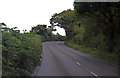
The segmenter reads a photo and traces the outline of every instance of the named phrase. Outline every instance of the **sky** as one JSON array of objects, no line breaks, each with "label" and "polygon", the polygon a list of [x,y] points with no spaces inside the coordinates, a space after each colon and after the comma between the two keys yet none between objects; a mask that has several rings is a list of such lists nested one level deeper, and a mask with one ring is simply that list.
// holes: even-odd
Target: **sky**
[{"label": "sky", "polygon": [[[59,13],[63,11],[63,10],[72,9],[73,9],[73,4],[74,0],[0,0],[0,22],[4,22],[7,26],[8,27],[18,27],[18,29],[22,31],[23,30],[27,29],[28,31],[32,28],[31,27],[35,26],[39,24],[45,24],[49,26],[50,25],[49,21],[51,17],[54,13]],[[62,35],[65,35],[65,33],[64,29],[62,29],[58,27],[55,28],[57,28],[57,32]],[[55,31],[54,33],[56,33]]]}]

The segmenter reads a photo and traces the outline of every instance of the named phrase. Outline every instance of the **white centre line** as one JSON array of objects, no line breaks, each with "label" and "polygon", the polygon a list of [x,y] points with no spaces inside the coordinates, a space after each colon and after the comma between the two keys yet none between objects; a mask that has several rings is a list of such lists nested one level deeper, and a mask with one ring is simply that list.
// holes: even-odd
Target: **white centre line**
[{"label": "white centre line", "polygon": [[80,63],[76,61],[76,65],[77,63],[80,67],[82,65]]},{"label": "white centre line", "polygon": [[90,73],[96,77],[98,77],[98,75],[94,74],[96,73],[91,72]]},{"label": "white centre line", "polygon": [[[97,75],[93,72],[90,71],[86,68],[84,69],[88,71],[91,73],[91,74],[96,77],[99,78],[98,75]],[[80,66],[82,65],[78,62],[76,61],[75,61],[76,64]]]}]

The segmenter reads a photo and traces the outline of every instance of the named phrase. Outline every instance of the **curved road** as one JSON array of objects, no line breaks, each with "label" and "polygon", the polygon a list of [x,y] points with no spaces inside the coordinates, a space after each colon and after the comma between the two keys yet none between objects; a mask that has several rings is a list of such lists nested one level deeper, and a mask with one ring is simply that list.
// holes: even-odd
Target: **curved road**
[{"label": "curved road", "polygon": [[64,46],[64,42],[59,42],[56,41],[52,42],[45,42],[41,45],[43,45],[43,49],[42,62],[40,67],[37,73],[37,76],[97,76],[95,77],[100,76],[118,76],[118,68],[116,66],[109,63],[103,60],[97,58],[80,52],[68,47],[65,44]]}]

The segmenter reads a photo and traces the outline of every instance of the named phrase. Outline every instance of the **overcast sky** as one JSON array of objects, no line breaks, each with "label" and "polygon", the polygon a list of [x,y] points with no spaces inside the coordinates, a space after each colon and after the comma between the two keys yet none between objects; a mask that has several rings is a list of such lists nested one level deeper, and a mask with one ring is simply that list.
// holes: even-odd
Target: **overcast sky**
[{"label": "overcast sky", "polygon": [[[23,29],[27,29],[29,31],[33,25],[34,26],[35,26],[39,24],[45,24],[50,25],[49,22],[49,20],[54,13],[59,13],[63,11],[63,10],[72,9],[73,9],[73,4],[74,0],[0,0],[0,22],[4,22],[8,27],[17,27],[22,31]],[[59,33],[60,31],[60,34],[65,35],[63,30],[58,28],[57,26],[58,30]]]}]

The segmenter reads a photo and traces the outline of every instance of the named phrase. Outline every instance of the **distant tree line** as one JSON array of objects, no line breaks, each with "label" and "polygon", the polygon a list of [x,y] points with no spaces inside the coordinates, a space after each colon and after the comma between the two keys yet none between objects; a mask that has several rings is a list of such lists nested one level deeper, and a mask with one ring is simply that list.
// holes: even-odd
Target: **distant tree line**
[{"label": "distant tree line", "polygon": [[31,31],[29,32],[34,32],[32,33],[37,34],[41,36],[42,37],[42,41],[64,41],[65,40],[65,36],[62,36],[58,34],[56,35],[53,34],[52,31],[56,31],[56,29],[52,29],[49,27],[51,27],[50,25],[47,29],[47,25],[41,25],[43,24],[32,27]]}]

